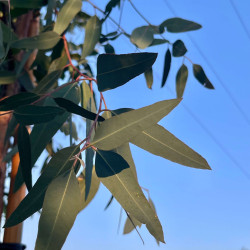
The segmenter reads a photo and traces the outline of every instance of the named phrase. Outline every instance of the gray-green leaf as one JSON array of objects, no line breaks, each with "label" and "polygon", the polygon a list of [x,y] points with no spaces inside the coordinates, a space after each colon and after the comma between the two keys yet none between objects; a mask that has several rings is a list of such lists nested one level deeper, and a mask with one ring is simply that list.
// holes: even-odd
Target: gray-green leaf
[{"label": "gray-green leaf", "polygon": [[182,98],[185,88],[188,76],[188,68],[183,64],[178,71],[176,77],[176,88],[177,98]]},{"label": "gray-green leaf", "polygon": [[151,26],[144,26],[134,29],[132,33],[130,38],[131,42],[135,44],[135,45],[141,49],[144,49],[151,45],[154,39],[153,33],[150,27]]}]

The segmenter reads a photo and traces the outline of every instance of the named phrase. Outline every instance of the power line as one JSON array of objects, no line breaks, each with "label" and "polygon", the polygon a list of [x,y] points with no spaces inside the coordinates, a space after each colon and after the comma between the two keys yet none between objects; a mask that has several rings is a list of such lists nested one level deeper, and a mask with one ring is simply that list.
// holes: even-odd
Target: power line
[{"label": "power line", "polygon": [[243,19],[242,19],[240,14],[237,9],[232,0],[230,0],[231,5],[235,12],[244,30],[250,41],[250,34],[246,26],[243,21]]}]

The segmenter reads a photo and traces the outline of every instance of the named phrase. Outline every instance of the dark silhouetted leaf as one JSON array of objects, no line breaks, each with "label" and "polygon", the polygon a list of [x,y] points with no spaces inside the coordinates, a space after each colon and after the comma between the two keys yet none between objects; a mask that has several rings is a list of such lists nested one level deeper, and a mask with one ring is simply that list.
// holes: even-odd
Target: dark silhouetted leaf
[{"label": "dark silhouetted leaf", "polygon": [[18,40],[18,36],[14,33],[12,29],[10,29],[10,27],[1,21],[0,20],[0,24],[2,31],[2,36],[3,36],[2,38],[4,43],[10,43],[12,41]]},{"label": "dark silhouetted leaf", "polygon": [[62,73],[62,70],[57,70],[48,74],[44,77],[42,79],[38,84],[38,85],[34,90],[35,93],[39,94],[43,94],[45,93],[52,88],[55,84],[55,83],[60,77]]},{"label": "dark silhouetted leaf", "polygon": [[205,87],[209,89],[214,89],[213,85],[212,84],[207,77],[203,69],[200,65],[196,64],[193,64],[193,72],[196,79]]},{"label": "dark silhouetted leaf", "polygon": [[176,88],[177,98],[182,98],[185,88],[188,76],[188,68],[183,64],[178,71],[176,77]]},{"label": "dark silhouetted leaf", "polygon": [[105,44],[107,45],[104,45],[105,52],[109,54],[114,54],[115,52],[114,48],[112,48],[114,47],[109,44]]},{"label": "dark silhouetted leaf", "polygon": [[168,32],[177,33],[189,31],[197,30],[201,28],[202,27],[200,24],[190,21],[181,18],[175,17],[177,18],[171,18],[164,21],[160,26],[161,28],[165,28],[166,27]]},{"label": "dark silhouetted leaf", "polygon": [[0,59],[2,59],[5,55],[5,48],[3,42],[3,35],[2,26],[0,23]]},{"label": "dark silhouetted leaf", "polygon": [[11,0],[11,6],[12,6],[16,8],[22,8],[35,9],[39,9],[43,6],[47,4],[47,0],[24,0],[26,1],[20,0]]},{"label": "dark silhouetted leaf", "polygon": [[71,147],[67,147],[57,152],[52,158],[33,187],[16,209],[11,215],[7,221],[4,227],[10,227],[20,223],[37,211],[42,208],[43,203],[46,190],[47,190],[48,186],[54,179],[60,175],[64,174],[72,168],[74,161],[70,159],[80,151],[79,146],[73,146]]},{"label": "dark silhouetted leaf", "polygon": [[[58,98],[54,98],[55,102],[61,107],[67,110],[68,112],[76,114],[91,120],[95,120],[96,116],[96,114],[85,109],[79,106],[73,102],[69,100],[63,98],[57,97]],[[103,121],[105,120],[102,116],[98,116],[98,121]]]},{"label": "dark silhouetted leaf", "polygon": [[135,45],[141,49],[144,49],[151,45],[154,39],[152,29],[151,31],[150,26],[144,26],[134,29],[132,33],[130,38],[131,42],[135,44]]},{"label": "dark silhouetted leaf", "polygon": [[112,194],[107,204],[104,209],[105,210],[107,210],[111,204],[114,199],[114,197]]},{"label": "dark silhouetted leaf", "polygon": [[20,40],[14,41],[11,45],[12,48],[25,49],[37,49],[44,50],[53,48],[59,41],[61,38],[58,34],[52,31],[46,31],[48,32],[41,33],[37,36],[34,36],[29,38],[25,38]]},{"label": "dark silhouetted leaf", "polygon": [[0,71],[0,85],[5,85],[15,83],[15,82],[17,78],[16,74],[14,73],[16,72],[6,71]]},{"label": "dark silhouetted leaf", "polygon": [[32,183],[31,164],[31,150],[30,139],[29,134],[25,126],[24,126],[20,124],[18,130],[18,149],[20,157],[20,163],[19,167],[21,167],[22,174],[23,178],[28,190],[30,191],[32,187]]},{"label": "dark silhouetted leaf", "polygon": [[153,75],[152,68],[150,68],[150,69],[144,72],[144,77],[145,75],[147,85],[149,89],[152,89],[153,81]]},{"label": "dark silhouetted leaf", "polygon": [[164,64],[163,74],[161,86],[162,88],[165,84],[170,70],[171,64],[171,54],[169,49],[168,49],[165,55],[165,59]]},{"label": "dark silhouetted leaf", "polygon": [[92,53],[95,47],[95,46],[99,40],[101,32],[102,24],[100,20],[99,20],[97,16],[92,16],[87,22],[85,30],[85,35],[83,47],[82,54],[81,58],[84,58]]},{"label": "dark silhouetted leaf", "polygon": [[35,249],[38,250],[61,249],[65,241],[70,230],[73,225],[77,215],[80,210],[81,200],[81,195],[78,183],[75,174],[73,170],[72,170],[66,174],[60,176],[53,180],[47,189],[46,194],[44,199],[43,208],[39,222],[38,233]]},{"label": "dark silhouetted leaf", "polygon": [[164,239],[161,225],[157,216],[151,207],[144,195],[137,181],[128,164],[120,155],[115,153],[111,151],[106,151],[98,150],[96,157],[96,172],[101,181],[109,190],[116,199],[126,211],[142,223],[146,224],[149,231],[154,237],[164,243]]},{"label": "dark silhouetted leaf", "polygon": [[163,127],[157,124],[155,124],[141,133],[134,137],[130,139],[132,143],[141,148],[148,151],[153,154],[160,156],[164,158],[183,165],[196,168],[203,169],[211,169],[205,159],[177,138]]},{"label": "dark silhouetted leaf", "polygon": [[81,10],[82,2],[81,0],[67,0],[64,4],[59,13],[58,14],[56,22],[54,26],[54,32],[58,33],[60,35],[63,33],[77,13]]},{"label": "dark silhouetted leaf", "polygon": [[172,52],[174,57],[177,57],[184,56],[187,51],[187,50],[184,44],[181,40],[178,40],[174,42],[173,46],[173,50]]},{"label": "dark silhouetted leaf", "polygon": [[0,111],[5,111],[12,110],[19,107],[23,105],[26,105],[31,103],[39,99],[40,97],[40,96],[33,93],[27,92],[23,92],[25,93],[21,93],[5,98],[4,100],[0,101]]},{"label": "dark silhouetted leaf", "polygon": [[157,55],[156,53],[134,53],[130,54],[124,54],[120,55],[104,54],[98,56],[97,63],[97,74],[98,90],[103,91],[116,88],[124,84],[130,80],[151,68],[156,59]]},{"label": "dark silhouetted leaf", "polygon": [[13,113],[15,117],[18,122],[24,125],[29,125],[33,124],[40,123],[48,122],[55,118],[58,115],[62,115],[65,111],[64,109],[56,107],[50,106],[41,106],[29,105],[25,105],[14,110],[14,113]]},{"label": "dark silhouetted leaf", "polygon": [[118,147],[125,143],[130,141],[130,139],[134,137],[139,133],[155,124],[164,117],[176,107],[179,103],[181,99],[172,99],[174,100],[169,100],[158,102],[154,104],[135,110],[130,111],[106,120],[100,124],[97,128],[96,133],[91,144],[100,149],[106,150],[110,150]]},{"label": "dark silhouetted leaf", "polygon": [[81,210],[85,208],[92,200],[96,194],[98,190],[100,185],[100,181],[96,174],[95,169],[95,167],[93,167],[92,170],[91,180],[91,184],[88,195],[86,200],[85,201],[86,195],[86,185],[84,172],[82,178],[81,176],[78,178],[80,190],[81,192]]},{"label": "dark silhouetted leaf", "polygon": [[106,6],[105,9],[105,14],[109,14],[112,10],[114,8],[118,5],[119,7],[120,3],[120,0],[110,0]]}]

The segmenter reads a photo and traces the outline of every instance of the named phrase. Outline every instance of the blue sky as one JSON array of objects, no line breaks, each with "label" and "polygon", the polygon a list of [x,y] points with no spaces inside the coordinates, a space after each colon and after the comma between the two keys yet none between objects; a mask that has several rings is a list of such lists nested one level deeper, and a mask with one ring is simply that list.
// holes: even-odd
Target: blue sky
[{"label": "blue sky", "polygon": [[[174,111],[159,123],[207,159],[213,171],[198,170],[176,164],[148,153],[132,145],[132,151],[137,168],[140,185],[150,190],[150,195],[155,204],[158,216],[163,226],[166,244],[160,244],[160,249],[175,250],[245,250],[250,249],[250,202],[249,198],[250,186],[250,179],[243,173],[241,168],[250,175],[249,160],[249,141],[250,135],[249,124],[233,104],[221,84],[220,79],[250,120],[249,108],[250,102],[249,94],[250,88],[249,62],[250,52],[250,41],[229,1],[202,0],[182,0],[168,1],[177,14],[173,14],[168,8],[164,0],[153,1],[147,0],[133,0],[136,6],[151,23],[156,25],[168,18],[176,16],[195,21],[203,25],[203,29],[189,33],[204,55],[205,60],[185,33],[175,35],[166,33],[163,35],[172,42],[178,39],[182,39],[188,49],[187,56],[194,62],[202,65],[208,77],[215,87],[215,91],[203,88],[193,77],[191,63],[185,62],[189,69],[189,75],[183,101]],[[106,188],[101,186],[97,196],[86,209],[79,214],[63,248],[64,250],[75,249],[108,250],[139,249],[159,249],[154,239],[143,226],[140,231],[145,242],[144,246],[135,231],[123,237],[122,232],[126,216],[123,212],[121,227],[118,235],[117,230],[120,212],[120,205],[115,200],[108,210],[103,210],[110,196]],[[147,89],[144,77],[140,76],[121,87],[104,93],[109,110],[124,107],[139,108],[161,100],[175,98],[175,75],[182,63],[182,59],[173,60],[169,77],[164,88],[160,88],[164,56],[168,45],[163,45],[145,50],[159,53],[157,60],[153,68],[154,72],[154,84],[152,90]],[[134,28],[147,24],[136,14],[126,0],[121,25],[130,34]],[[33,249],[37,230],[38,216],[35,215],[24,223],[23,242],[29,249]],[[249,16],[250,2],[246,0],[237,1],[233,0],[234,4],[249,32],[250,28]],[[118,41],[113,43],[117,53],[129,53],[136,52],[135,47],[125,37],[121,37]],[[103,33],[114,31],[115,27],[110,21],[108,26],[103,28]],[[83,9],[89,13],[93,13],[93,9],[87,2],[83,2]],[[106,1],[92,0],[97,5],[104,10]],[[119,17],[117,10],[112,15],[117,21]],[[102,15],[97,11],[98,17]],[[215,75],[214,70],[219,77]]]}]

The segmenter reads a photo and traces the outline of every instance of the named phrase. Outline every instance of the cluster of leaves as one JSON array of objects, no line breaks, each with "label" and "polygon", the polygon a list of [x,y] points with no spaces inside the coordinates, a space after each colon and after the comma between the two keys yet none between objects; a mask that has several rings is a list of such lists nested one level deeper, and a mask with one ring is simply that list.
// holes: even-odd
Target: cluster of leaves
[{"label": "cluster of leaves", "polygon": [[[6,142],[18,125],[18,145],[6,156],[5,161],[18,150],[20,155],[20,164],[15,183],[15,191],[25,182],[29,192],[6,222],[5,227],[15,226],[42,208],[36,245],[36,249],[61,249],[78,213],[86,207],[98,190],[101,181],[127,213],[129,220],[125,223],[124,233],[128,233],[137,226],[144,224],[157,241],[164,242],[162,227],[151,199],[146,198],[138,182],[135,165],[131,154],[129,142],[151,153],[186,166],[202,169],[210,169],[205,159],[157,123],[177,106],[181,99],[165,100],[136,110],[124,108],[102,112],[103,92],[121,86],[144,72],[149,88],[152,86],[152,67],[158,55],[154,53],[138,53],[122,55],[114,55],[114,48],[108,43],[118,38],[122,33],[116,32],[105,35],[101,33],[102,25],[120,1],[111,0],[107,5],[102,21],[96,16],[91,16],[81,11],[81,0],[68,0],[62,5],[56,1],[48,1],[46,19],[42,32],[35,37],[19,39],[7,24],[0,21],[0,38],[0,55],[2,59],[0,85],[10,84],[17,79],[26,91],[0,101],[0,111],[14,112],[6,136]],[[72,113],[86,118],[86,138],[79,143],[52,153],[50,160],[44,167],[40,176],[34,185],[32,185],[32,168],[44,149],[49,145],[51,153],[51,140],[58,130],[65,131],[65,123]],[[165,20],[160,26],[145,26],[137,28],[129,36],[132,43],[143,49],[149,46],[170,43],[166,40],[154,38],[154,34],[162,34],[166,29],[170,32],[182,32],[198,29],[201,25],[179,18]],[[23,67],[32,50],[39,50],[32,67],[38,83],[35,88],[27,79],[22,77],[26,74]],[[14,0],[10,2],[16,10],[21,10],[22,14],[31,9],[38,9],[47,4],[44,0],[24,1]],[[72,30],[76,27],[83,27],[85,31],[84,43],[80,46],[66,41],[65,33]],[[92,77],[92,72],[87,60],[87,56],[96,55],[95,47],[99,42],[109,54],[100,54],[97,59],[97,81]],[[177,74],[177,97],[183,96],[188,73],[186,65],[182,65]],[[206,87],[213,88],[200,65],[193,65],[195,77]],[[187,51],[183,42],[178,39],[173,45],[172,55],[175,57],[184,56]],[[7,58],[21,51],[25,51],[21,62],[16,62],[12,72],[7,67]],[[165,84],[171,63],[171,52],[167,49],[162,86]],[[98,110],[92,88],[92,81],[97,82],[100,98],[100,105]],[[72,81],[60,86],[56,82],[64,78],[66,70],[70,73]],[[56,21],[54,21],[54,9],[58,9]],[[29,125],[33,126],[30,135],[27,129]],[[81,154],[85,149],[85,160],[82,160]],[[80,164],[85,168],[81,171]]]}]

